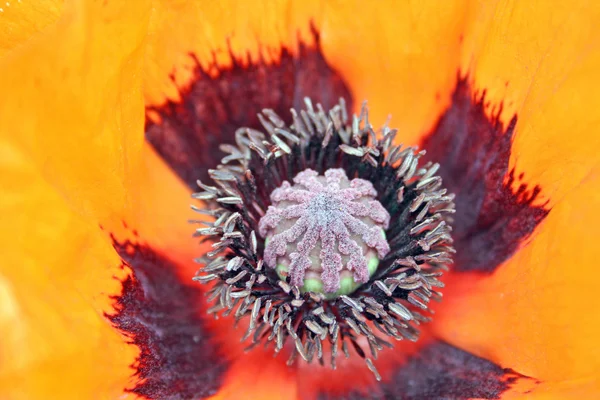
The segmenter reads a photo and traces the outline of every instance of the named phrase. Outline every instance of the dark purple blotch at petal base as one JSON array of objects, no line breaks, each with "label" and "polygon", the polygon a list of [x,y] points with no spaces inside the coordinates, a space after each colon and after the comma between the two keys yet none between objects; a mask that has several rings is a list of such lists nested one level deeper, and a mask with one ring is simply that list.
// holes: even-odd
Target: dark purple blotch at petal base
[{"label": "dark purple blotch at petal base", "polygon": [[529,379],[503,368],[489,361],[478,357],[443,342],[435,342],[426,346],[395,371],[387,382],[383,382],[365,393],[351,392],[345,395],[337,396],[321,395],[318,400],[442,400],[458,400],[474,398],[489,399],[497,399],[518,379]]},{"label": "dark purple blotch at petal base", "polygon": [[207,397],[215,393],[220,384],[222,375],[226,367],[222,358],[218,356],[201,318],[205,302],[204,297],[200,290],[191,283],[183,283],[175,272],[177,267],[171,262],[148,247],[129,243],[115,243],[114,245],[125,265],[131,269],[131,275],[124,280],[121,295],[115,297],[115,312],[107,316],[117,329],[123,333],[133,344],[139,347],[140,354],[134,367],[137,380],[135,386],[126,390],[141,396],[152,399],[186,399]]},{"label": "dark purple blotch at petal base", "polygon": [[[514,170],[509,171],[509,161],[513,136],[517,120],[515,115],[506,127],[500,120],[501,104],[491,118],[484,112],[489,106],[485,100],[485,91],[478,95],[473,93],[466,79],[459,78],[450,106],[440,118],[432,132],[424,139],[422,146],[427,152],[427,159],[441,164],[439,175],[443,178],[444,186],[456,195],[456,213],[453,226],[454,246],[457,252],[453,269],[457,271],[474,271],[490,273],[511,256],[549,212],[545,206],[533,205],[541,191],[539,186],[529,186],[522,182],[523,174],[516,177]],[[515,181],[521,181],[514,190]]]},{"label": "dark purple blotch at petal base", "polygon": [[[459,78],[451,104],[422,144],[428,159],[441,164],[440,174],[446,187],[456,195],[457,211],[453,228],[456,249],[455,270],[490,273],[511,256],[549,212],[546,207],[537,205],[540,187],[518,183],[525,178],[508,168],[516,115],[506,127],[498,118],[501,108],[491,118],[486,113],[485,92],[475,96],[466,79]],[[322,104],[326,110],[344,96],[351,110],[353,101],[348,86],[324,58],[315,31],[315,46],[301,45],[298,55],[283,48],[280,60],[272,65],[261,61],[245,66],[233,57],[233,66],[220,69],[216,78],[197,65],[193,82],[181,91],[181,102],[170,102],[147,111],[159,114],[161,122],[146,121],[146,138],[179,177],[193,188],[197,178],[208,182],[208,169],[217,165],[224,154],[219,149],[220,144],[234,142],[235,131],[240,127],[261,128],[256,114],[263,108],[272,108],[282,117],[290,117],[289,108],[301,108],[304,96]],[[200,308],[204,301],[199,290],[191,284],[181,282],[175,273],[175,266],[147,247],[116,243],[116,248],[133,274],[123,282],[123,292],[116,300],[116,312],[108,318],[142,350],[136,368],[139,381],[130,391],[149,398],[200,398],[208,396],[218,390],[221,376],[226,367],[216,353],[200,316]],[[391,381],[374,387],[372,397],[350,394],[336,399],[437,399],[498,398],[518,376],[488,361],[439,341],[428,346],[395,371]]]},{"label": "dark purple blotch at petal base", "polygon": [[235,131],[242,126],[263,130],[256,114],[265,108],[271,108],[283,118],[291,119],[290,108],[300,108],[304,106],[303,99],[307,96],[327,109],[335,105],[342,96],[352,108],[352,99],[346,83],[327,63],[321,51],[318,33],[314,30],[315,45],[310,47],[300,43],[298,54],[294,55],[287,48],[282,48],[280,60],[266,65],[264,61],[244,66],[232,55],[233,63],[231,67],[221,68],[217,77],[212,77],[198,65],[195,71],[195,78],[190,86],[181,91],[181,103],[170,102],[160,107],[149,109],[161,115],[162,123],[155,123],[147,119],[146,138],[163,158],[188,185],[196,189],[196,180],[208,181],[208,169],[216,166],[225,154],[219,150],[219,144],[234,143]]}]

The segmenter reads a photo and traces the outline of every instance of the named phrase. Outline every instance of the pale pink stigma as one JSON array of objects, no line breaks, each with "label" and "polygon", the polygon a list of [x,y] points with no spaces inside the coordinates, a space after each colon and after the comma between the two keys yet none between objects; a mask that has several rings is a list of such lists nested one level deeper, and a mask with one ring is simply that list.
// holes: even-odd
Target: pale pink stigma
[{"label": "pale pink stigma", "polygon": [[322,177],[315,170],[307,169],[294,176],[294,186],[287,181],[271,193],[271,204],[259,223],[259,233],[268,240],[264,254],[264,260],[269,267],[276,268],[280,258],[287,258],[289,265],[290,283],[297,286],[303,286],[306,272],[320,260],[321,279],[325,292],[336,292],[340,287],[340,274],[344,269],[352,271],[354,282],[365,283],[370,279],[366,255],[362,249],[370,249],[377,253],[379,259],[384,258],[390,250],[383,231],[389,227],[390,215],[376,198],[377,192],[369,181],[361,179],[348,179],[343,169],[328,169]]}]

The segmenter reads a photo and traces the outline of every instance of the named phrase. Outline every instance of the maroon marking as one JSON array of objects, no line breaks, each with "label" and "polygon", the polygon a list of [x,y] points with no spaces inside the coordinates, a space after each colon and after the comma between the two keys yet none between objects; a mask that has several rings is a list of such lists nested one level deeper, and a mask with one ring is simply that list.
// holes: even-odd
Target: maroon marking
[{"label": "maroon marking", "polygon": [[432,132],[424,139],[422,147],[427,150],[427,159],[441,163],[439,175],[443,178],[444,186],[456,195],[456,212],[453,233],[457,253],[455,257],[455,270],[490,273],[517,250],[520,243],[526,239],[550,211],[544,206],[533,205],[540,192],[540,186],[535,186],[529,191],[526,183],[521,183],[515,193],[511,187],[515,180],[514,171],[508,171],[512,140],[517,118],[513,117],[506,128],[498,118],[502,110],[501,104],[491,118],[486,115],[485,91],[479,96],[473,94],[466,79],[459,78],[450,106],[441,117]]},{"label": "maroon marking", "polygon": [[283,47],[280,62],[268,65],[261,59],[258,63],[245,66],[232,54],[233,63],[231,67],[220,69],[218,77],[212,77],[198,65],[195,70],[195,78],[190,86],[181,90],[181,103],[169,102],[160,107],[151,109],[160,115],[162,122],[157,124],[147,119],[146,126],[146,138],[164,159],[187,184],[194,188],[196,179],[208,181],[208,169],[216,166],[224,155],[219,149],[221,143],[234,143],[234,132],[241,127],[262,128],[256,115],[262,108],[271,108],[291,123],[289,108],[302,108],[304,96],[309,96],[315,103],[320,102],[326,110],[335,105],[340,97],[344,97],[349,107],[352,107],[352,99],[346,83],[327,63],[322,54],[318,32],[313,29],[315,47],[309,47],[300,42],[298,55],[294,56],[289,49]]},{"label": "maroon marking", "polygon": [[452,346],[443,342],[436,342],[427,346],[394,371],[389,381],[379,384],[365,393],[354,392],[339,396],[334,396],[322,394],[318,400],[381,400],[394,399],[398,400],[439,399],[454,400],[475,398],[490,399],[496,399],[518,379],[530,379],[503,368],[493,363]]},{"label": "maroon marking", "polygon": [[115,297],[115,312],[107,316],[117,329],[129,338],[130,342],[140,348],[140,354],[134,366],[138,380],[134,387],[126,390],[137,395],[155,399],[186,399],[207,397],[215,393],[220,384],[222,374],[226,368],[222,359],[218,357],[201,318],[200,313],[205,302],[204,297],[198,288],[181,282],[175,273],[176,266],[150,248],[128,242],[120,243],[114,242],[114,246],[126,266],[131,268],[132,274],[123,281],[122,293]]}]

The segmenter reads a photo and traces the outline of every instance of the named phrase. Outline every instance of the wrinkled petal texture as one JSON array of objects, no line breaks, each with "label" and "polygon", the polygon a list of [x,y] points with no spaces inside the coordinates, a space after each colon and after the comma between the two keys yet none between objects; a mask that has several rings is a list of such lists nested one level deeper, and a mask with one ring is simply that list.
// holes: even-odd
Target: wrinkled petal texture
[{"label": "wrinkled petal texture", "polygon": [[12,32],[13,36],[3,36],[6,53],[0,62],[0,85],[6,94],[0,108],[1,185],[3,196],[0,204],[5,228],[2,232],[3,260],[0,275],[1,307],[0,390],[3,398],[96,398],[100,392],[105,398],[118,398],[131,380],[133,364],[139,350],[127,344],[102,314],[114,308],[110,295],[118,294],[124,274],[119,258],[99,226],[127,207],[127,171],[132,170],[143,141],[134,133],[143,130],[143,102],[140,89],[141,80],[134,72],[141,67],[141,51],[149,5],[143,2],[113,3],[108,4],[73,2],[65,4],[60,19],[54,23],[51,4],[23,5],[14,1],[11,6],[3,6],[2,29]]},{"label": "wrinkled petal texture", "polygon": [[138,352],[136,348],[126,344],[101,315],[104,310],[112,310],[112,302],[108,296],[119,291],[123,273],[120,269],[121,262],[96,225],[91,224],[72,211],[64,200],[38,173],[30,160],[18,150],[4,142],[0,146],[0,170],[2,178],[0,188],[4,194],[0,202],[0,210],[5,228],[1,232],[3,247],[3,261],[0,270],[0,330],[2,334],[0,345],[0,392],[3,399],[45,398],[49,396],[59,398],[95,398],[99,392],[115,399],[131,379],[131,366]]},{"label": "wrinkled petal texture", "polygon": [[[437,116],[449,102],[449,95],[454,85],[460,56],[460,34],[468,7],[464,1],[418,3],[398,2],[378,2],[367,6],[358,2],[340,2],[275,1],[244,3],[231,1],[205,3],[187,2],[160,2],[152,17],[145,90],[149,104],[162,104],[166,98],[175,100],[179,95],[179,90],[192,80],[197,62],[207,70],[217,72],[214,66],[225,67],[231,65],[231,55],[252,61],[264,58],[267,63],[278,61],[282,46],[296,50],[299,41],[312,43],[311,24],[321,33],[322,46],[327,59],[346,80],[352,83],[354,97],[360,101],[368,99],[373,111],[373,119],[380,125],[391,112],[405,140],[414,143],[420,134],[433,125]],[[197,60],[189,56],[192,52]]]},{"label": "wrinkled petal texture", "polygon": [[50,24],[55,22],[59,18],[62,8],[63,0],[45,0],[32,2],[21,0],[4,2],[0,7],[0,56],[4,55],[6,52],[28,40],[33,35],[39,32]]},{"label": "wrinkled petal texture", "polygon": [[[0,105],[0,151],[2,192],[9,193],[0,203],[9,230],[2,232],[6,260],[0,273],[0,327],[4,339],[0,347],[0,392],[8,398],[40,398],[51,393],[60,398],[116,397],[129,387],[141,346],[127,345],[103,317],[114,312],[111,296],[118,295],[129,268],[119,269],[121,263],[99,225],[119,238],[134,230],[159,253],[168,252],[183,283],[194,271],[190,259],[202,250],[190,242],[186,220],[189,190],[142,137],[145,104],[149,119],[161,117],[149,111],[168,102],[177,102],[196,77],[198,65],[211,78],[235,64],[277,64],[285,48],[298,55],[300,43],[316,45],[313,29],[319,33],[319,46],[327,63],[345,80],[358,108],[362,99],[370,100],[372,124],[379,126],[390,112],[404,142],[417,145],[451,103],[458,73],[465,75],[478,96],[485,90],[489,116],[497,115],[505,127],[517,115],[509,166],[529,184],[541,186],[541,199],[552,210],[515,255],[490,274],[454,273],[448,276],[444,302],[436,310],[433,332],[446,342],[538,381],[532,393],[517,384],[503,395],[507,398],[584,398],[596,392],[600,357],[594,339],[600,336],[599,303],[593,284],[594,242],[593,228],[598,218],[598,94],[600,64],[598,6],[590,1],[567,5],[510,1],[391,2],[387,3],[276,1],[262,3],[161,1],[73,2],[62,5],[48,1],[2,9],[0,29],[0,86],[9,94]],[[243,361],[255,361],[259,375],[242,363],[232,363],[215,398],[293,398],[301,392],[296,376],[259,353]],[[145,271],[132,269],[139,283]],[[183,318],[195,319],[195,313],[183,313]]]},{"label": "wrinkled petal texture", "polygon": [[596,22],[600,16],[600,6],[593,2],[582,1],[569,4],[554,4],[550,7],[542,2],[497,1],[493,2],[475,2],[471,9],[461,62],[461,69],[471,74],[477,90],[486,90],[487,100],[493,105],[502,104],[504,121],[508,122],[513,115],[518,114],[517,136],[513,145],[511,161],[531,181],[541,185],[552,204],[562,200],[564,195],[583,180],[599,159],[595,149],[600,140],[597,125],[599,119],[597,98],[594,94],[600,85],[598,70],[600,63],[599,47],[600,28]]},{"label": "wrinkled petal texture", "polygon": [[57,188],[69,203],[81,213],[98,221],[105,221],[113,215],[131,207],[135,202],[128,191],[131,184],[131,174],[138,166],[142,141],[138,134],[142,128],[143,118],[139,111],[143,105],[140,90],[140,76],[134,72],[141,68],[144,36],[146,32],[149,6],[146,2],[135,2],[124,5],[78,2],[64,4],[63,13],[59,21],[6,55],[1,64],[0,85],[12,98],[1,107],[2,133],[9,136],[34,162],[47,181]]},{"label": "wrinkled petal texture", "polygon": [[448,279],[445,300],[438,309],[434,325],[442,337],[479,355],[538,379],[554,381],[582,378],[596,378],[600,365],[600,356],[593,341],[600,333],[600,319],[595,311],[600,305],[591,277],[595,264],[595,239],[591,232],[598,218],[599,205],[597,172],[599,156],[595,149],[600,141],[597,91],[600,84],[599,27],[595,23],[600,11],[596,4],[581,2],[562,9],[523,2],[482,2],[473,9],[473,17],[468,27],[472,33],[465,36],[462,68],[470,73],[476,89],[486,91],[486,97],[492,106],[503,105],[501,117],[506,124],[516,112],[518,117],[510,164],[530,182],[540,185],[551,211],[522,250],[489,277],[454,275]]},{"label": "wrinkled petal texture", "polygon": [[[530,243],[489,278],[453,276],[446,282],[449,288],[444,302],[437,311],[436,324],[439,334],[456,344],[502,365],[516,367],[519,372],[544,380],[562,380],[597,377],[600,355],[598,348],[593,343],[600,333],[600,324],[596,310],[600,307],[593,276],[597,258],[594,250],[596,238],[587,231],[600,221],[597,209],[600,199],[598,188],[600,181],[600,170],[596,168],[556,206],[555,206]],[[458,292],[469,295],[454,295]]]}]

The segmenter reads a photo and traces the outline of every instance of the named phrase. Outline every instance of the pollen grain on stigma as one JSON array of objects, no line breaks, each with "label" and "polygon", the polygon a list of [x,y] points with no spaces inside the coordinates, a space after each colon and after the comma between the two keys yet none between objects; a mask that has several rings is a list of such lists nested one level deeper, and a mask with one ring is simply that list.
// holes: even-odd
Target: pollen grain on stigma
[{"label": "pollen grain on stigma", "polygon": [[444,285],[437,279],[452,261],[451,215],[454,211],[453,195],[447,193],[437,172],[439,165],[429,162],[419,167],[419,158],[425,153],[412,147],[404,148],[393,143],[397,132],[385,125],[376,133],[369,122],[366,105],[350,120],[343,100],[327,112],[318,104],[315,109],[310,99],[305,99],[306,110],[292,110],[291,125],[271,110],[265,109],[258,116],[265,131],[243,128],[236,131],[236,145],[224,145],[220,148],[227,153],[218,166],[208,172],[215,185],[197,182],[203,190],[192,197],[205,202],[201,207],[193,206],[194,211],[213,217],[212,222],[196,221],[204,225],[195,234],[212,241],[212,250],[197,260],[202,266],[194,279],[202,283],[211,283],[207,298],[214,304],[207,312],[248,320],[248,328],[243,338],[251,341],[250,347],[263,343],[272,345],[276,353],[289,348],[289,366],[299,357],[307,361],[329,362],[334,369],[339,350],[348,358],[351,349],[366,362],[367,367],[380,379],[373,361],[384,347],[392,347],[389,338],[417,340],[419,332],[416,326],[429,320],[428,302],[442,297],[436,289]]}]

